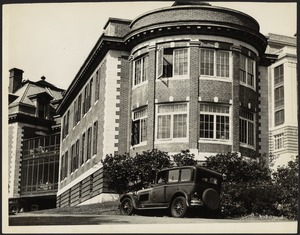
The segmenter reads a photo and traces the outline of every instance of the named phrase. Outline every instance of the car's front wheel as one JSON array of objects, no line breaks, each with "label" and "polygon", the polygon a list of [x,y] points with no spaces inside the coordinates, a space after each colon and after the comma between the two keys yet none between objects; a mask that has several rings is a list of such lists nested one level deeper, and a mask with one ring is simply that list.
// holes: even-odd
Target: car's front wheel
[{"label": "car's front wheel", "polygon": [[171,215],[174,217],[180,218],[184,217],[187,211],[187,205],[185,197],[181,196],[179,196],[174,199],[171,205]]},{"label": "car's front wheel", "polygon": [[133,203],[131,198],[126,198],[122,200],[120,207],[120,211],[122,215],[132,215],[134,211],[134,208]]}]

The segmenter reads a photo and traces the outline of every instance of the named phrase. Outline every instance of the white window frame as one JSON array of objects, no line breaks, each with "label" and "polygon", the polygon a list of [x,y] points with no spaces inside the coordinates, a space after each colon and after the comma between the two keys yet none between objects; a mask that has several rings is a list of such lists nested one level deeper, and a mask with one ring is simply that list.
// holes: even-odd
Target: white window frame
[{"label": "white window frame", "polygon": [[[231,123],[231,107],[227,105],[216,104],[200,103],[199,114],[199,140],[202,141],[207,141],[226,142],[231,142],[231,130],[232,132]],[[200,115],[203,115],[210,115],[214,116],[213,129],[213,138],[210,138],[200,137]],[[217,116],[223,116],[228,117],[229,123],[229,138],[227,139],[220,139],[216,138],[217,134]],[[228,108],[228,113],[224,112],[215,112],[205,111],[201,111],[201,105],[216,106],[222,106]]]},{"label": "white window frame", "polygon": [[[138,58],[134,60],[133,65],[134,63],[133,70],[133,79],[132,84],[133,82],[133,87],[136,87],[141,85],[144,84],[148,83],[148,73],[146,74],[146,78],[143,82],[143,78],[144,72],[145,61],[144,61],[147,56],[148,60],[148,72],[149,70],[149,56],[147,53],[146,55],[139,57]],[[141,63],[140,80],[140,82],[138,83],[136,83],[136,74],[135,70],[136,68],[136,64],[139,60]]]},{"label": "white window frame", "polygon": [[[190,49],[187,47],[177,47],[179,48],[173,47],[167,47],[169,48],[160,47],[157,51],[156,56],[157,57],[156,64],[156,75],[157,79],[162,78],[162,79],[171,78],[174,80],[177,79],[188,79],[190,74]],[[179,75],[175,75],[175,51],[179,51],[182,50],[186,50],[187,54],[187,73],[185,74]],[[172,50],[172,76],[170,77],[163,77],[164,75],[164,69],[163,65],[164,51],[165,49]],[[161,73],[159,73],[159,69],[161,69]],[[161,65],[162,67],[162,68],[160,67]]]},{"label": "white window frame", "polygon": [[[242,56],[245,60],[245,70],[242,71],[245,71],[245,78],[246,82],[242,81],[240,77],[240,84],[244,86],[248,87],[254,90],[256,90],[256,61],[242,54],[240,54],[240,59]],[[249,75],[248,65],[249,61],[252,61],[253,63],[252,68],[253,66],[253,85],[249,84],[248,81],[248,73]],[[239,70],[240,72],[241,70],[241,63],[240,65]]]},{"label": "white window frame", "polygon": [[[216,80],[221,80],[230,81],[232,78],[232,54],[230,51],[224,50],[219,50],[208,48],[201,48],[199,52],[199,73],[201,78],[210,78]],[[201,59],[202,55],[201,54],[203,50],[213,51],[213,75],[201,74]],[[217,52],[224,52],[228,54],[228,77],[226,76],[218,76],[217,73]]]},{"label": "white window frame", "polygon": [[[138,121],[140,122],[139,131],[139,142],[138,144],[134,144],[133,146],[146,145],[147,143],[147,125],[148,113],[148,109],[146,108],[141,108],[143,109],[136,110],[132,112],[132,122]],[[142,141],[142,124],[141,126],[142,120],[145,121],[146,125],[146,139]],[[133,133],[132,134],[133,136]]]},{"label": "white window frame", "polygon": [[[249,148],[254,149],[256,148],[256,124],[255,126],[256,114],[254,112],[246,110],[241,110],[239,111],[243,111],[247,113],[251,113],[253,116],[253,120],[251,120],[248,118],[242,117],[244,116],[239,115],[239,123],[240,121],[241,120],[246,121],[247,125],[247,132],[246,139],[246,143],[240,141],[240,146]],[[253,124],[253,145],[249,144],[249,123]],[[240,128],[239,132],[241,130]]]},{"label": "white window frame", "polygon": [[[156,142],[163,142],[167,141],[178,142],[187,142],[189,138],[189,103],[169,103],[167,104],[158,104],[156,107],[156,117],[155,134],[155,138]],[[181,114],[186,114],[186,137],[174,138],[174,115],[179,115]],[[168,116],[170,115],[171,116],[170,123],[170,137],[168,138],[158,138],[158,120],[160,116]],[[186,111],[180,111],[170,112],[158,113],[159,107],[166,106],[174,106],[177,105],[186,105]]]},{"label": "white window frame", "polygon": [[275,134],[274,137],[274,151],[280,150],[284,149],[284,133],[278,133],[280,134]]}]

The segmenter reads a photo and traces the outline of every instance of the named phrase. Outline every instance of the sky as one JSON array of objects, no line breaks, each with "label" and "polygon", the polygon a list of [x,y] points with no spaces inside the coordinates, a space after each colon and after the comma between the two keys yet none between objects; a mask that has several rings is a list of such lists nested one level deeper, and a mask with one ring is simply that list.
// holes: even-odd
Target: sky
[{"label": "sky", "polygon": [[[85,3],[52,3],[10,4],[3,5],[3,46],[2,73],[3,88],[8,87],[9,69],[14,68],[18,68],[24,71],[23,78],[36,81],[45,76],[47,81],[63,89],[67,89],[97,41],[103,32],[103,28],[109,17],[129,19],[131,20],[148,11],[163,7],[171,6],[174,1],[155,2],[145,1],[138,2],[107,2]],[[296,7],[296,3],[230,2],[208,2],[213,5],[225,7],[241,11],[255,18],[260,25],[260,32],[265,35],[269,33],[275,33],[293,37],[296,32],[296,18],[297,12]]]}]

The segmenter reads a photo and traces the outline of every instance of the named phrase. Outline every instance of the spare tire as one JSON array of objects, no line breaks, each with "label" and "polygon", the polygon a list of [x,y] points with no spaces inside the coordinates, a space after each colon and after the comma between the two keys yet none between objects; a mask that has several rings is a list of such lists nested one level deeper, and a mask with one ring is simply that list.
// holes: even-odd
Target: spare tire
[{"label": "spare tire", "polygon": [[205,206],[212,210],[215,210],[219,208],[220,204],[220,197],[218,193],[215,189],[209,188],[210,189],[206,189],[203,194],[202,199]]}]

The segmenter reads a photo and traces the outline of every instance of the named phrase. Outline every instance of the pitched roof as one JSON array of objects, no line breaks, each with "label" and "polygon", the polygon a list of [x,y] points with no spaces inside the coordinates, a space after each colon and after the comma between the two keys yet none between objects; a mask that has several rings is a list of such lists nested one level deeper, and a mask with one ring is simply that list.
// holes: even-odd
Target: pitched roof
[{"label": "pitched roof", "polygon": [[29,97],[37,95],[45,92],[50,96],[52,97],[52,100],[59,100],[63,98],[62,94],[64,90],[57,87],[49,83],[42,80],[38,81],[39,82],[34,82],[27,80],[28,81],[24,81],[22,87],[12,94],[17,97],[13,102],[9,104],[9,108],[10,107],[23,104],[33,106],[35,106],[35,104]]}]

